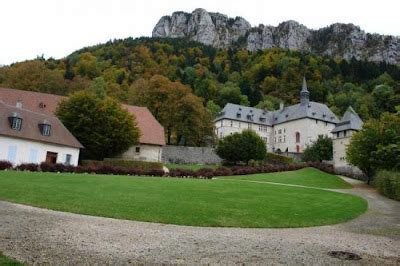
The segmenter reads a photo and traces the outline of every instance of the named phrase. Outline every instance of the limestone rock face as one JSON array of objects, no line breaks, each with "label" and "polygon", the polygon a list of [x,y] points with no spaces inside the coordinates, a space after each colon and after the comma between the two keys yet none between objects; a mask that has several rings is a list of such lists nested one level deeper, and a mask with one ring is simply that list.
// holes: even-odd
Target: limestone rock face
[{"label": "limestone rock face", "polygon": [[277,27],[260,25],[256,27],[251,27],[250,23],[241,17],[231,18],[219,13],[212,13],[202,9],[196,9],[191,13],[175,12],[170,16],[163,16],[153,29],[152,36],[162,38],[186,38],[219,48],[225,48],[233,45],[247,48],[248,50],[253,51],[276,47],[285,49],[314,52],[319,54],[342,58],[349,60],[353,57],[358,59],[395,64],[400,64],[400,38],[392,36],[366,33],[358,27],[352,24],[344,24],[338,23],[316,30],[311,30],[295,21],[288,21],[280,23]]}]

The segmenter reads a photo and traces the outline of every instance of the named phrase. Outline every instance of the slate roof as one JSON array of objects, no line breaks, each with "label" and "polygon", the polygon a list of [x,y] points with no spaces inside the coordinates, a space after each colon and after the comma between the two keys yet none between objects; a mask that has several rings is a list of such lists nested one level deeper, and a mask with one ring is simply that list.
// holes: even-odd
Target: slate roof
[{"label": "slate roof", "polygon": [[260,109],[252,107],[248,107],[235,104],[228,103],[219,114],[215,121],[218,121],[222,119],[228,119],[240,121],[247,122],[264,125],[272,125],[272,115],[270,112]]},{"label": "slate roof", "polygon": [[361,130],[363,125],[363,122],[359,116],[351,106],[349,106],[342,118],[336,126],[332,131],[332,133],[333,133],[346,130]]},{"label": "slate roof", "polygon": [[[0,100],[14,107],[19,100],[22,104],[23,108],[35,112],[53,116],[59,103],[68,97],[50,94],[6,88],[0,88]],[[141,135],[139,139],[139,143],[144,144],[158,145],[163,146],[165,143],[164,129],[146,107],[141,107],[123,104],[123,106],[133,115],[136,117],[138,128],[140,129]]]},{"label": "slate roof", "polygon": [[[52,115],[38,113],[6,104],[0,100],[0,135],[9,137],[54,144],[78,148],[83,148],[82,144],[66,129],[59,119]],[[9,117],[14,115],[22,119],[21,130],[13,130],[10,125]],[[49,136],[42,135],[39,129],[39,125],[45,121],[51,125],[51,132]]]},{"label": "slate roof", "polygon": [[[305,118],[310,118],[331,123],[337,123],[338,119],[334,113],[324,104],[314,102],[310,102],[306,105],[298,104],[285,107],[281,110],[270,112],[261,109],[250,107],[245,107],[240,105],[228,103],[220,113],[218,117],[214,120],[217,121],[224,119],[228,119],[270,126],[283,123],[294,120]],[[240,114],[240,117],[237,115]]]}]

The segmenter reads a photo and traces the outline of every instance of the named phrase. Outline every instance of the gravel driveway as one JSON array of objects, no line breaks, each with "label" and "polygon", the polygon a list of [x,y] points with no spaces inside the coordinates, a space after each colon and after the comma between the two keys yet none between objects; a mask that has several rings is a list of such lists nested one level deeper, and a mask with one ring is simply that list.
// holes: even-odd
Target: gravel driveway
[{"label": "gravel driveway", "polygon": [[[230,264],[236,263],[257,264],[355,264],[382,264],[391,265],[400,264],[400,203],[380,196],[372,189],[354,180],[349,180],[356,186],[349,193],[360,195],[369,201],[369,211],[355,220],[339,225],[292,229],[251,229],[229,228],[210,228],[168,225],[103,218],[53,211],[0,201],[0,249],[6,255],[28,263],[51,264],[149,264],[160,263],[169,264],[173,263]],[[331,251],[346,251],[358,254],[363,259],[356,261],[345,261],[326,255]]]}]

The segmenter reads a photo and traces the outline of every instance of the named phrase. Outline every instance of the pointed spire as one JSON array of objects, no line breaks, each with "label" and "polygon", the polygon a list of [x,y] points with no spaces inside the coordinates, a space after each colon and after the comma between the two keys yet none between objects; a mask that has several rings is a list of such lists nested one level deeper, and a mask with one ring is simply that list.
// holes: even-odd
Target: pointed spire
[{"label": "pointed spire", "polygon": [[302,90],[300,91],[304,92],[308,92],[306,79],[304,75],[303,79]]},{"label": "pointed spire", "polygon": [[307,88],[307,85],[305,77],[303,77],[303,82],[302,89],[300,93],[300,99],[301,105],[308,105],[309,103],[309,92]]}]

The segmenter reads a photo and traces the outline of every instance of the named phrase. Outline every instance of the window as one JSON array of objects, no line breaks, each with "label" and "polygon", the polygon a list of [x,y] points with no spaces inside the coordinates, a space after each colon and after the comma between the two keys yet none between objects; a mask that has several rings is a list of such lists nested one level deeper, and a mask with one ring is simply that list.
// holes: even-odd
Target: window
[{"label": "window", "polygon": [[299,153],[300,151],[300,146],[298,145],[296,145],[296,152]]},{"label": "window", "polygon": [[20,131],[21,130],[22,120],[21,118],[15,118],[17,117],[13,118],[12,126],[11,126],[13,130],[16,130]]},{"label": "window", "polygon": [[17,146],[9,146],[8,151],[8,155],[7,160],[11,162],[12,163],[16,163],[17,151]]},{"label": "window", "polygon": [[241,128],[241,122],[239,122],[239,128]]},{"label": "window", "polygon": [[299,143],[300,141],[300,133],[298,132],[297,131],[295,136],[296,138],[296,143]]},{"label": "window", "polygon": [[39,123],[39,128],[42,135],[45,136],[50,136],[51,134],[51,127],[50,123],[46,120],[44,120],[40,125]]},{"label": "window", "polygon": [[286,133],[286,129],[284,129],[284,133]]},{"label": "window", "polygon": [[32,163],[36,163],[34,164],[38,163],[37,157],[38,151],[34,149],[30,149],[29,158],[29,162]]},{"label": "window", "polygon": [[249,122],[248,127],[248,129],[251,129],[251,124]]},{"label": "window", "polygon": [[316,121],[316,124],[318,124],[318,120],[314,120]]},{"label": "window", "polygon": [[220,125],[222,128],[223,124],[223,121],[221,120]]},{"label": "window", "polygon": [[22,122],[22,118],[16,113],[12,113],[12,115],[8,117],[11,128],[14,130],[20,131],[21,130]]},{"label": "window", "polygon": [[233,125],[233,121],[231,119],[230,124],[231,128]]},{"label": "window", "polygon": [[136,153],[140,153],[140,147],[136,147],[135,150]]},{"label": "window", "polygon": [[282,130],[280,128],[278,131],[278,134],[281,134],[282,132]]},{"label": "window", "polygon": [[337,134],[337,138],[339,138],[339,132],[335,133]]},{"label": "window", "polygon": [[347,130],[346,132],[346,129],[343,133],[343,137],[346,137]]},{"label": "window", "polygon": [[70,154],[66,154],[65,159],[65,163],[66,165],[70,165],[71,163],[72,155]]}]

